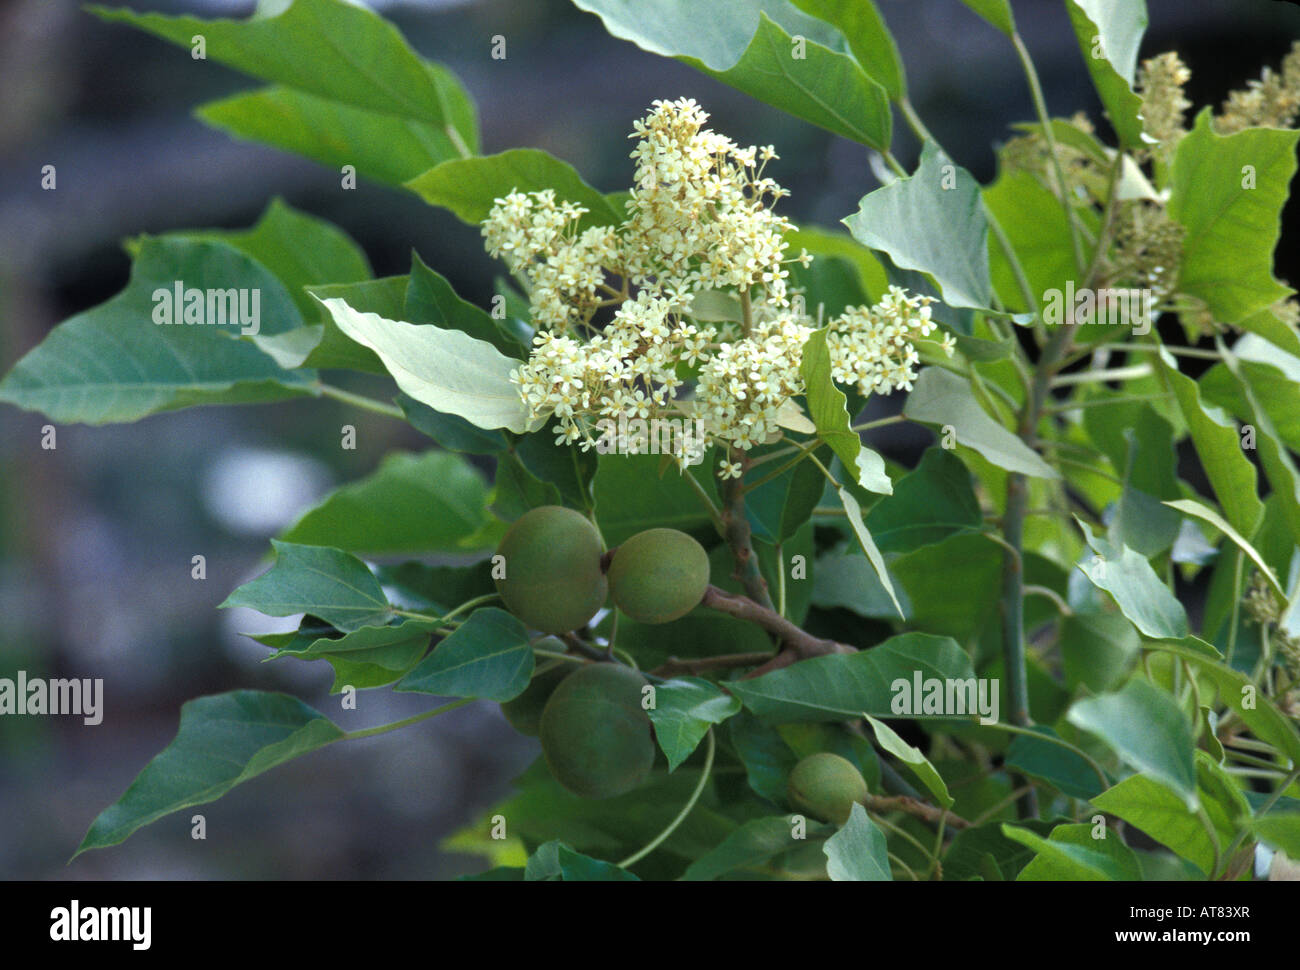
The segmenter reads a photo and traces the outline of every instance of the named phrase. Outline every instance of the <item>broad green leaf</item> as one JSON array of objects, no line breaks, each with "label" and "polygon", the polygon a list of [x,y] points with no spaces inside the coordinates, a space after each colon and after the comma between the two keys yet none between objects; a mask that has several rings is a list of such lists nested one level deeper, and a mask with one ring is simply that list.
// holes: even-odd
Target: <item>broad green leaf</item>
[{"label": "broad green leaf", "polygon": [[[304,317],[309,319],[318,313],[318,306],[307,291],[308,286],[354,284],[370,281],[371,273],[369,262],[360,247],[341,230],[330,223],[294,209],[276,197],[269,205],[255,226],[247,230],[184,230],[165,234],[163,238],[222,242],[246,254],[272,273],[287,289]],[[130,241],[127,247],[130,252],[136,248],[137,241]]]},{"label": "broad green leaf", "polygon": [[496,200],[514,191],[525,193],[554,189],[556,199],[581,204],[589,211],[582,219],[581,225],[617,225],[623,221],[625,214],[614,209],[603,195],[584,182],[573,166],[543,151],[535,149],[512,149],[494,155],[446,161],[409,180],[405,185],[430,204],[447,208],[465,222],[478,225],[486,219]]},{"label": "broad green leaf", "polygon": [[915,470],[904,476],[895,484],[893,494],[873,506],[864,521],[881,552],[908,552],[943,540],[954,534],[980,530],[984,522],[974,490],[970,473],[960,459],[942,447],[930,447],[923,455]]},{"label": "broad green leaf", "polygon": [[[1105,783],[1083,758],[1061,745],[1018,733],[1012,740],[1004,760],[1004,767],[1041,780],[1073,798],[1089,799],[1101,791]],[[1029,728],[1036,733],[1055,738],[1059,736],[1049,727],[1040,725]]]},{"label": "broad green leaf", "polygon": [[1002,548],[983,535],[968,533],[951,536],[936,544],[924,546],[890,561],[890,571],[904,595],[908,606],[907,619],[911,628],[964,640],[978,634],[996,608],[1001,589],[1004,554]]},{"label": "broad green leaf", "polygon": [[[0,401],[43,413],[56,422],[100,424],[134,421],[151,414],[196,405],[258,403],[312,394],[313,371],[286,371],[246,340],[238,339],[241,331],[276,334],[302,326],[303,320],[286,288],[264,267],[227,243],[146,237],[134,244],[136,256],[127,288],[108,301],[64,321],[16,364],[0,383]],[[241,290],[251,319],[256,308],[259,318],[245,327],[226,315],[232,294],[238,304]],[[194,302],[184,297],[174,309],[174,324],[156,323],[165,308],[177,302],[173,294],[181,283],[185,293],[204,291]],[[185,307],[197,308],[200,298],[202,324],[185,324]]]},{"label": "broad green leaf", "polygon": [[1172,358],[1161,352],[1157,357],[1157,371],[1167,388],[1172,390],[1188,427],[1194,448],[1228,521],[1243,536],[1252,537],[1263,515],[1263,505],[1257,494],[1257,478],[1255,467],[1243,453],[1237,430],[1229,418],[1216,408],[1203,402],[1201,390],[1196,381],[1178,372]]},{"label": "broad green leaf", "polygon": [[1023,312],[1034,312],[1038,302],[1047,298],[1048,291],[1054,289],[1064,293],[1067,282],[1078,278],[1078,270],[1073,257],[1068,216],[1059,199],[1028,171],[1004,168],[995,182],[983,191],[984,202],[1002,228],[1021,264],[1036,306],[1027,306],[1013,269],[999,244],[990,238],[989,253],[991,276],[996,292],[1008,309]]},{"label": "broad green leaf", "polygon": [[[808,520],[823,495],[826,481],[820,469],[810,460],[803,460],[780,475],[746,492],[745,510],[754,536],[770,542],[784,542],[794,536]],[[752,473],[751,479],[759,480],[773,470],[767,466],[761,466]],[[818,448],[822,455],[818,459],[824,463],[831,461],[827,448]],[[758,457],[757,449],[753,456]]]},{"label": "broad green leaf", "polygon": [[837,490],[839,498],[856,537],[875,573],[876,577],[888,596],[900,618],[906,618],[906,613],[895,592],[893,584],[882,556],[875,544],[869,531],[863,520],[860,506],[848,489],[842,487]]},{"label": "broad green leaf", "polygon": [[[359,312],[371,312],[390,319],[400,319],[404,315],[405,297],[410,277],[402,275],[348,284],[328,284],[308,287],[308,291],[314,298],[314,313],[321,322],[302,329],[314,334],[314,342],[307,347],[305,356],[298,360],[288,359],[281,361],[284,366],[305,366],[323,369],[345,369],[386,376],[388,371],[374,352],[350,339],[336,325],[332,316],[319,301],[333,298],[340,299]],[[280,360],[280,356],[265,338],[254,338],[260,347]]]},{"label": "broad green leaf", "polygon": [[1121,615],[1113,613],[1075,613],[1062,618],[1059,641],[1064,664],[1065,681],[1071,690],[1081,684],[1095,694],[1118,688],[1130,671],[1140,652],[1141,640],[1131,622]]},{"label": "broad green leaf", "polygon": [[495,592],[495,584],[485,563],[481,562],[463,566],[433,566],[414,561],[377,566],[374,571],[392,604],[404,609],[439,615],[446,613],[468,601]]},{"label": "broad green leaf", "polygon": [[[869,713],[882,717],[961,716],[956,711],[931,714],[910,709],[914,682],[935,679],[945,684],[950,681],[974,686],[974,676],[969,657],[952,639],[920,633],[906,633],[889,639],[866,651],[810,658],[759,677],[728,682],[727,687],[754,714],[770,723],[849,720]],[[955,691],[956,696],[966,699],[965,691]]]},{"label": "broad green leaf", "polygon": [[738,870],[752,869],[762,866],[781,853],[797,847],[801,844],[793,838],[793,825],[787,816],[757,818],[742,825],[708,853],[691,863],[682,878],[688,881],[708,881]]},{"label": "broad green leaf", "polygon": [[534,656],[526,628],[515,618],[501,609],[489,607],[475,610],[456,630],[440,642],[433,652],[399,681],[394,690],[457,697],[483,698],[501,702],[510,700],[526,690],[534,669]]},{"label": "broad green leaf", "polygon": [[540,846],[527,861],[523,878],[527,881],[640,881],[637,876],[613,864],[578,853],[558,840],[553,840]]},{"label": "broad green leaf", "polygon": [[456,415],[444,414],[435,410],[403,393],[399,393],[394,399],[412,427],[436,441],[441,447],[450,451],[472,454],[496,454],[507,450],[510,444],[504,432],[498,429],[493,430],[483,429]]},{"label": "broad green leaf", "polygon": [[1087,523],[1076,519],[1095,555],[1079,564],[1080,569],[1096,587],[1110,593],[1123,613],[1146,636],[1158,639],[1180,639],[1189,633],[1185,610],[1166,584],[1156,574],[1147,559],[1126,546],[1116,547],[1103,538],[1095,537]]},{"label": "broad green leaf", "polygon": [[1237,381],[1239,391],[1248,406],[1250,422],[1257,430],[1256,441],[1260,461],[1276,498],[1280,503],[1284,519],[1296,544],[1300,545],[1300,470],[1296,466],[1294,460],[1282,442],[1267,413],[1261,406],[1253,389],[1247,380],[1236,355],[1216,336],[1216,345],[1226,365]]},{"label": "broad green leaf", "polygon": [[106,21],[127,23],[189,49],[195,34],[205,37],[207,58],[260,79],[361,108],[444,126],[455,123],[463,140],[472,143],[477,139],[471,125],[466,131],[465,96],[447,72],[432,70],[406,43],[396,28],[370,10],[341,0],[296,0],[273,16],[257,16],[247,20],[206,20],[91,6],[90,11]]},{"label": "broad green leaf", "polygon": [[1289,858],[1300,859],[1300,813],[1283,813],[1279,812],[1258,817],[1251,820],[1248,826],[1253,835],[1270,846],[1286,853]]},{"label": "broad green leaf", "polygon": [[1251,730],[1255,736],[1273,745],[1288,758],[1293,766],[1300,765],[1300,736],[1293,722],[1280,713],[1272,701],[1247,677],[1223,664],[1219,655],[1212,647],[1193,636],[1180,643],[1164,641],[1150,644],[1152,648],[1171,653],[1195,665],[1217,688],[1221,702],[1230,708]]},{"label": "broad green leaf", "polygon": [[[1237,369],[1242,381],[1252,388],[1255,398],[1269,417],[1279,438],[1291,451],[1300,451],[1300,358],[1255,333],[1247,333],[1233,343],[1231,350],[1237,361]],[[1217,364],[1201,376],[1198,382],[1204,399],[1225,409],[1246,424],[1252,420],[1253,409],[1242,393],[1237,379],[1226,364]]]},{"label": "broad green leaf", "polygon": [[[999,822],[992,822],[958,831],[943,858],[944,880],[964,881],[979,878],[991,881],[1014,879],[1023,868],[1036,854],[1034,849],[1020,842],[1006,837]],[[1022,820],[1018,826],[1044,836],[1048,835],[1057,824],[1051,820]]]},{"label": "broad green leaf", "polygon": [[818,258],[839,259],[851,265],[856,271],[859,285],[865,295],[878,299],[885,291],[889,282],[886,272],[871,251],[846,233],[814,226],[805,225],[799,228],[786,232],[785,237],[791,256],[805,249],[815,257],[814,267]]},{"label": "broad green leaf", "polygon": [[654,725],[656,740],[667,758],[669,771],[673,771],[692,754],[712,725],[721,724],[741,709],[741,702],[712,683],[703,679],[691,677],[674,679],[655,685],[655,705],[647,711]]},{"label": "broad green leaf", "polygon": [[861,805],[856,803],[851,808],[850,816],[846,823],[824,843],[823,850],[827,858],[827,874],[832,881],[892,881],[885,836],[869,818]]},{"label": "broad green leaf", "polygon": [[593,507],[592,486],[598,467],[598,454],[594,451],[583,451],[576,443],[556,444],[556,436],[553,424],[537,434],[526,436],[514,443],[511,451],[526,470],[541,481],[555,485],[565,505],[589,514]]},{"label": "broad green leaf", "polygon": [[906,82],[904,70],[897,46],[875,3],[870,0],[792,0],[797,7],[835,26],[847,40],[853,57],[868,75],[885,89],[891,100],[898,101],[906,97]]},{"label": "broad green leaf", "polygon": [[1204,300],[1217,322],[1239,326],[1293,291],[1273,276],[1273,255],[1279,239],[1281,214],[1296,167],[1296,147],[1300,131],[1255,127],[1223,137],[1211,129],[1211,111],[1207,108],[1198,115],[1194,128],[1179,142],[1172,168],[1169,213],[1185,230],[1178,290]]},{"label": "broad green leaf", "polygon": [[291,759],[343,738],[344,732],[318,712],[289,695],[243,690],[194,699],[182,706],[179,731],[173,742],[149,763],[117,802],[102,812],[92,824],[76,853],[118,844],[140,828],[171,812],[216,800],[237,785]]},{"label": "broad green leaf", "polygon": [[241,139],[267,144],[314,160],[340,173],[344,166],[352,166],[359,177],[397,186],[448,159],[460,157],[460,152],[442,125],[356,106],[278,85],[237,94],[203,104],[195,112],[202,121]]},{"label": "broad green leaf", "polygon": [[1278,593],[1285,598],[1287,593],[1258,551],[1235,529],[1214,510],[1196,501],[1188,499],[1162,503],[1184,513],[1197,517],[1209,523],[1224,534],[1247,554]]},{"label": "broad green leaf", "polygon": [[[1122,819],[1193,863],[1208,875],[1213,870],[1215,850],[1209,834],[1195,812],[1189,809],[1179,795],[1164,784],[1142,775],[1133,775],[1092,799],[1092,804],[1103,811]],[[1226,847],[1235,829],[1235,819],[1227,816],[1220,802],[1203,796],[1200,801],[1204,804],[1212,825],[1220,836],[1221,847]]]},{"label": "broad green leaf", "polygon": [[502,355],[494,346],[460,331],[390,320],[373,313],[359,313],[341,299],[321,300],[344,335],[377,353],[400,388],[413,398],[443,413],[455,414],[486,430],[504,427],[519,434],[530,430],[528,411],[509,375],[520,362]]},{"label": "broad green leaf", "polygon": [[1022,828],[1003,825],[1005,835],[1037,850],[1037,854],[1016,877],[1021,881],[1083,881],[1112,880],[1135,881],[1142,879],[1137,857],[1114,832],[1107,831],[1104,839],[1093,839],[1091,824],[1078,823],[1057,825],[1046,840]]},{"label": "broad green leaf", "polygon": [[270,570],[233,591],[221,607],[247,607],[270,616],[286,616],[301,613],[317,616],[346,633],[367,626],[382,626],[392,617],[391,608],[376,578],[361,560],[339,549],[271,540],[277,556]]},{"label": "broad green leaf", "polygon": [[460,456],[434,450],[418,454],[391,453],[371,476],[336,490],[281,534],[284,541],[309,545],[330,545],[356,554],[382,555],[462,550],[466,541],[488,523],[488,486],[478,471]]},{"label": "broad green leaf", "polygon": [[952,307],[987,308],[993,295],[988,262],[988,225],[982,206],[979,185],[967,170],[956,166],[931,142],[926,143],[915,175],[877,189],[861,199],[858,212],[842,220],[856,239],[871,249],[886,253],[897,267],[929,274],[939,287],[944,302]]},{"label": "broad green leaf", "polygon": [[749,787],[758,795],[777,806],[786,806],[788,798],[788,777],[799,758],[776,727],[765,723],[746,711],[742,711],[727,721],[727,738],[744,766]]},{"label": "broad green leaf", "polygon": [[1009,37],[1017,31],[1012,10],[1008,0],[961,0],[964,4],[997,29]]},{"label": "broad green leaf", "polygon": [[976,400],[968,382],[958,375],[937,367],[929,367],[922,371],[904,406],[904,413],[908,418],[922,423],[953,427],[958,444],[972,448],[993,464],[1008,471],[1049,479],[1059,478],[1059,474],[1019,438],[988,415]]},{"label": "broad green leaf", "polygon": [[806,389],[809,414],[821,439],[827,443],[840,459],[856,484],[870,491],[888,495],[892,492],[892,485],[885,471],[883,459],[871,449],[864,448],[857,433],[852,430],[851,419],[846,407],[847,397],[832,383],[830,354],[827,345],[827,329],[813,331],[803,347],[800,370]]},{"label": "broad green leaf", "polygon": [[440,274],[426,266],[417,253],[413,253],[403,319],[413,323],[428,324],[463,332],[472,337],[492,344],[505,355],[511,357],[528,352],[526,348],[503,331],[486,311],[458,296],[448,281]]},{"label": "broad green leaf", "polygon": [[1145,0],[1065,0],[1082,55],[1110,121],[1124,147],[1131,149],[1143,146],[1140,98],[1132,90],[1141,40],[1148,22]]},{"label": "broad green leaf", "polygon": [[1199,804],[1196,788],[1196,775],[1193,759],[1194,739],[1182,711],[1169,694],[1154,687],[1146,681],[1134,679],[1119,691],[1079,700],[1070,709],[1067,716],[1070,723],[1099,737],[1128,764],[1151,779],[1167,785],[1194,812]]},{"label": "broad green leaf", "polygon": [[868,714],[864,714],[865,719],[872,728],[878,744],[887,752],[893,755],[908,766],[940,805],[945,808],[952,808],[953,800],[943,779],[921,751],[904,740],[888,725],[872,717]]},{"label": "broad green leaf", "polygon": [[[649,528],[666,527],[703,535],[712,530],[708,514],[694,489],[684,476],[695,473],[695,469],[679,472],[675,463],[663,470],[660,455],[621,455],[612,453],[599,456],[594,491],[597,522],[608,546],[612,547]],[[706,492],[716,502],[712,478],[708,474],[697,477]]]},{"label": "broad green leaf", "polygon": [[383,686],[398,679],[421,659],[428,647],[432,630],[438,625],[436,621],[407,619],[395,624],[383,626],[368,626],[339,637],[301,635],[304,629],[288,643],[280,647],[268,660],[288,656],[306,660],[324,659],[331,664],[337,676],[330,693],[339,693],[346,684],[359,689]]},{"label": "broad green leaf", "polygon": [[1145,403],[1137,412],[1132,424],[1121,432],[1125,445],[1123,460],[1117,465],[1123,469],[1123,488],[1109,531],[1111,543],[1126,545],[1150,559],[1169,549],[1180,533],[1182,518],[1172,509],[1165,507],[1164,500],[1177,499],[1182,495],[1177,479],[1173,426]]},{"label": "broad green leaf", "polygon": [[762,101],[826,129],[881,150],[890,144],[891,119],[888,95],[845,50],[847,45],[842,35],[828,24],[804,13],[787,0],[736,0],[711,8],[706,19],[692,0],[574,0],[577,7],[600,16],[609,32],[650,52],[678,59]]}]

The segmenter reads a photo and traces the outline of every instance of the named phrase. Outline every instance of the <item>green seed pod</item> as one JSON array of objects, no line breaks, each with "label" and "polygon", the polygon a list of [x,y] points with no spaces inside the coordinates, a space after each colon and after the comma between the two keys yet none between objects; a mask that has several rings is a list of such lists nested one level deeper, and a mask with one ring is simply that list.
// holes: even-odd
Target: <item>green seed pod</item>
[{"label": "green seed pod", "polygon": [[560,506],[543,506],[525,513],[507,531],[497,551],[504,558],[505,576],[496,580],[496,586],[508,610],[528,626],[546,633],[562,633],[582,627],[604,605],[609,587],[601,569],[602,548],[599,533],[589,521],[577,512]]},{"label": "green seed pod", "polygon": [[649,624],[667,623],[684,616],[701,601],[709,580],[709,562],[707,553],[694,538],[679,530],[658,528],[637,533],[616,549],[607,575],[614,603],[632,619]]},{"label": "green seed pod", "polygon": [[563,680],[550,697],[543,711],[539,735],[544,755],[553,776],[566,789],[582,798],[605,799],[637,789],[652,769],[656,750],[649,717],[641,706],[642,688],[648,683],[639,673],[621,665],[603,662],[586,665]]},{"label": "green seed pod", "polygon": [[797,763],[788,778],[788,793],[791,804],[798,810],[821,820],[841,825],[848,821],[853,803],[864,803],[868,793],[868,787],[858,768],[845,758],[831,753],[819,753],[806,757]]},{"label": "green seed pod", "polygon": [[[521,734],[535,737],[539,734],[542,711],[554,690],[565,678],[579,669],[578,663],[560,662],[556,666],[533,678],[528,687],[517,697],[501,704],[502,713],[513,727]],[[539,642],[536,646],[555,652],[564,653],[568,648],[558,639],[549,637]]]}]

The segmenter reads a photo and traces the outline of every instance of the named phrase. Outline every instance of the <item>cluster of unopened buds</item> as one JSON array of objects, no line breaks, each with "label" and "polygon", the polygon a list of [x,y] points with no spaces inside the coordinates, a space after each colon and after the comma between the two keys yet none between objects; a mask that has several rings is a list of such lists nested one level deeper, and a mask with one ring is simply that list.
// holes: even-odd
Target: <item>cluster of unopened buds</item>
[{"label": "cluster of unopened buds", "polygon": [[[557,198],[551,190],[525,194],[515,191],[497,200],[482,228],[488,252],[503,260],[528,291],[536,333],[530,359],[511,374],[533,419],[555,415],[557,443],[576,442],[584,450],[599,446],[597,430],[618,422],[669,418],[697,422],[709,443],[745,451],[776,436],[782,411],[804,388],[801,370],[803,346],[817,325],[788,288],[790,263],[811,264],[811,254],[787,257],[785,235],[795,227],[772,208],[788,192],[762,173],[776,154],[772,147],[744,148],[703,126],[708,116],[691,100],[655,101],[649,114],[633,126],[635,181],[621,225],[582,225],[588,209]],[[913,342],[931,336],[930,300],[892,286],[875,306],[851,307],[827,324],[833,379],[867,394],[912,388],[919,358]],[[722,459],[721,475],[738,476],[740,463]],[[682,465],[693,457],[684,445],[674,456]],[[940,346],[951,355],[955,343],[947,336]]]}]

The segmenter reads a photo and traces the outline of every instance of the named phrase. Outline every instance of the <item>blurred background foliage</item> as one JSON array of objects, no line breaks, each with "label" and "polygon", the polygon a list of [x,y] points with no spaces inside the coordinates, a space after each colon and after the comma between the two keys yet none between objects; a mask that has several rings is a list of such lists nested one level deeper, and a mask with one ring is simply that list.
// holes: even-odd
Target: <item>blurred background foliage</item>
[{"label": "blurred background foliage", "polygon": [[[282,767],[206,807],[207,840],[191,840],[191,811],[166,818],[119,847],[65,864],[92,819],[174,735],[180,704],[193,696],[242,687],[289,690],[351,728],[427,708],[427,697],[362,693],[359,711],[339,711],[326,664],[261,664],[266,650],[239,633],[270,629],[257,613],[215,610],[231,589],[262,570],[267,540],[331,487],[365,475],[390,449],[423,450],[429,442],[405,425],[324,400],[266,406],[193,409],[118,427],[59,426],[56,450],[41,450],[42,416],[0,409],[0,675],[104,678],[105,717],[95,728],[74,717],[0,717],[0,878],[434,878],[480,869],[481,860],[442,852],[437,842],[502,797],[537,753],[536,743],[513,734],[492,703],[474,704],[411,730],[345,745]],[[6,371],[58,322],[113,295],[127,283],[126,237],[188,227],[248,227],[276,195],[343,228],[365,248],[377,276],[406,273],[413,248],[469,299],[486,305],[495,272],[476,230],[404,192],[365,182],[345,192],[338,173],[274,150],[235,141],[191,116],[197,104],[249,87],[248,79],[142,33],[97,21],[71,0],[7,0],[0,8],[0,370]],[[713,116],[713,125],[742,144],[775,144],[782,158],[770,172],[794,194],[782,207],[796,221],[835,226],[876,183],[864,148],[812,128],[670,61],[609,37],[597,20],[562,0],[408,0],[370,3],[397,23],[418,51],[453,68],[479,103],[485,152],[532,145],[559,155],[605,192],[629,185],[629,125],[657,98],[695,97]],[[1033,108],[1006,40],[953,0],[881,0],[878,4],[901,46],[914,101],[937,138],[984,183],[995,177],[995,147]],[[1189,93],[1196,105],[1214,103],[1280,58],[1300,31],[1300,7],[1275,0],[1147,0],[1151,23],[1141,56],[1176,48],[1194,71]],[[1100,113],[1061,3],[1021,0],[1016,18],[1036,58],[1053,114]],[[246,17],[252,0],[137,0],[133,7],[204,16]],[[913,465],[929,433],[903,426],[877,440],[887,456]],[[1300,252],[1280,252],[1277,275],[1300,282]],[[900,124],[896,153],[909,164],[919,148]],[[56,165],[57,190],[40,190],[41,167]],[[345,423],[358,429],[355,451],[339,446]],[[192,556],[206,556],[207,579],[191,579]],[[490,59],[491,37],[506,37],[507,58]]]}]

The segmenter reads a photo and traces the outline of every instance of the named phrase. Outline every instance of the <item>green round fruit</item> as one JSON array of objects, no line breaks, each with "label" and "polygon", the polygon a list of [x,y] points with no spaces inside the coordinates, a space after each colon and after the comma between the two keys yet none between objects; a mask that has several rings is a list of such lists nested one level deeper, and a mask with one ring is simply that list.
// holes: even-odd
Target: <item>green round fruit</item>
[{"label": "green round fruit", "polygon": [[619,546],[614,553],[608,573],[609,586],[615,604],[632,619],[649,624],[666,623],[683,617],[702,600],[709,580],[709,560],[704,548],[691,536],[675,529],[657,528],[638,533]]},{"label": "green round fruit", "polygon": [[[546,703],[557,686],[568,676],[578,670],[578,665],[570,662],[559,662],[556,666],[534,677],[522,694],[501,704],[502,713],[518,733],[530,736],[538,736],[542,712]],[[555,652],[564,653],[568,647],[557,639],[549,637],[540,641],[536,646]]]},{"label": "green round fruit", "polygon": [[559,506],[543,506],[525,513],[506,532],[497,551],[504,559],[505,578],[496,579],[496,586],[508,610],[529,627],[548,633],[562,633],[582,627],[604,605],[608,592],[608,584],[601,568],[602,549],[600,536],[595,527],[578,512]]},{"label": "green round fruit", "polygon": [[792,805],[799,810],[818,819],[840,825],[848,821],[853,803],[864,803],[868,793],[868,787],[858,768],[845,758],[831,753],[819,753],[807,757],[798,762],[789,775],[788,792]]},{"label": "green round fruit", "polygon": [[651,771],[656,751],[649,717],[641,706],[642,689],[648,682],[636,671],[618,664],[601,662],[585,666],[563,680],[552,694],[543,711],[539,735],[543,753],[553,776],[565,789],[583,798],[602,799],[624,794],[638,787]]}]

